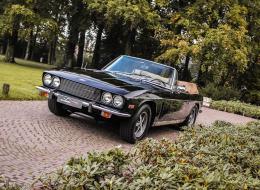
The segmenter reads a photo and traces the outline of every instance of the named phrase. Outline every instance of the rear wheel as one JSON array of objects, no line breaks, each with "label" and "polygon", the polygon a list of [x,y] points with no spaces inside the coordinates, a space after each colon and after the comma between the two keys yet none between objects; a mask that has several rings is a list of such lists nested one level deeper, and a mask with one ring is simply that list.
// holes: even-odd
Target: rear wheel
[{"label": "rear wheel", "polygon": [[54,99],[50,99],[49,97],[48,101],[48,105],[50,112],[51,112],[56,115],[59,116],[69,116],[71,113],[67,110],[63,108],[62,104],[58,103],[56,99],[52,98]]},{"label": "rear wheel", "polygon": [[183,123],[183,125],[190,127],[194,125],[195,124],[198,113],[198,107],[196,106],[194,106],[191,111],[190,113]]},{"label": "rear wheel", "polygon": [[143,105],[131,119],[123,122],[120,125],[120,134],[121,138],[130,143],[135,143],[135,142],[140,140],[146,135],[149,128],[151,124],[151,120],[152,112],[150,106],[145,104],[146,105]]}]

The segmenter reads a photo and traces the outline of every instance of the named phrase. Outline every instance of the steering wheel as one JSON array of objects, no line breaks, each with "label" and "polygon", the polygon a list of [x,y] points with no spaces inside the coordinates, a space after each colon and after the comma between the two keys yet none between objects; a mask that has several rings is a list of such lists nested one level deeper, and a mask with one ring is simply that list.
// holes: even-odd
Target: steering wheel
[{"label": "steering wheel", "polygon": [[150,81],[150,82],[157,81],[164,85],[166,88],[166,83],[165,83],[159,79],[153,79],[151,80]]}]

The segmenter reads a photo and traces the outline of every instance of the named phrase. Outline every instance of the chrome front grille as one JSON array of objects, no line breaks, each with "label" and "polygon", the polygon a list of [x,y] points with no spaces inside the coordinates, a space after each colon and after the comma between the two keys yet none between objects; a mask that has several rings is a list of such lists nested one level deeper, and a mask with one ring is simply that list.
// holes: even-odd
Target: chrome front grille
[{"label": "chrome front grille", "polygon": [[59,90],[66,93],[77,97],[94,101],[99,101],[100,99],[101,94],[101,90],[85,85],[75,82],[66,79],[62,79],[61,82],[61,86],[60,84]]}]

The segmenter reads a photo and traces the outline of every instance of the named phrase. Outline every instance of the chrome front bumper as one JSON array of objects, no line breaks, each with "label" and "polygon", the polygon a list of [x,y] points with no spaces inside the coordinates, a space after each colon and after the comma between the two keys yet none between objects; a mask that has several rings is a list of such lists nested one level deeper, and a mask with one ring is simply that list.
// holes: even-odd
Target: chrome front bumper
[{"label": "chrome front bumper", "polygon": [[[79,98],[73,97],[66,94],[64,94],[60,92],[55,92],[47,88],[42,87],[38,86],[36,87],[39,91],[47,93],[50,95],[51,94],[57,97],[57,98],[61,98],[61,96],[64,100],[64,98],[76,100],[78,102],[84,107],[88,108],[88,111],[91,112],[93,108],[94,109],[110,113],[113,115],[121,117],[127,117],[125,118],[131,117],[131,115],[127,113],[123,113],[119,111],[112,108],[101,105],[96,104],[96,103],[83,100]],[[69,101],[65,104],[77,108],[77,106],[69,103]]]}]

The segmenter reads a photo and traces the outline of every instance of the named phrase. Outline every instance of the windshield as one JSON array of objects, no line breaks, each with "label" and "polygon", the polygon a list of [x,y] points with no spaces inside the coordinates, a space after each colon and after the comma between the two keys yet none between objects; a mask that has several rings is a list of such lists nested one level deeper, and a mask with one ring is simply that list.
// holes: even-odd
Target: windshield
[{"label": "windshield", "polygon": [[130,76],[134,76],[136,78],[140,78],[143,80],[168,88],[172,87],[171,86],[174,70],[173,68],[160,64],[150,61],[138,58],[127,56],[121,56],[103,70],[107,71],[120,74],[125,74]]}]

